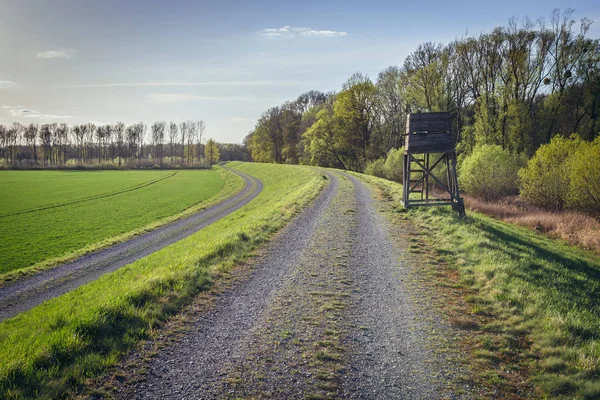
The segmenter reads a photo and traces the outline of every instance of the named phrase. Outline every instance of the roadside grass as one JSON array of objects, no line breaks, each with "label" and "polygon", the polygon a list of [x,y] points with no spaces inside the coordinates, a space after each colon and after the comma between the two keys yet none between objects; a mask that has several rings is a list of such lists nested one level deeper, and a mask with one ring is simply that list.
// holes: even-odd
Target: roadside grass
[{"label": "roadside grass", "polygon": [[64,295],[46,302],[36,308],[0,323],[0,399],[72,397],[82,390],[84,381],[99,375],[118,362],[121,356],[143,339],[151,337],[166,321],[199,292],[209,287],[233,266],[252,254],[255,249],[313,199],[326,182],[318,172],[313,169],[302,167],[262,164],[232,163],[232,167],[261,179],[264,185],[263,192],[254,200],[242,208],[191,236],[138,261]]},{"label": "roadside grass", "polygon": [[[125,240],[205,208],[230,196],[242,188],[244,179],[221,168],[215,170],[185,171],[8,171],[0,173],[3,184],[8,183],[6,192],[2,191],[2,198],[7,201],[0,208],[0,285],[19,278],[79,257],[85,254]],[[24,206],[15,205],[20,197],[28,198]]]},{"label": "roadside grass", "polygon": [[[508,385],[516,373],[528,377],[540,398],[600,399],[600,258],[594,253],[522,227],[498,221],[475,212],[469,212],[466,219],[461,220],[448,208],[419,208],[407,211],[400,206],[401,185],[383,179],[357,174],[361,178],[379,188],[398,204],[397,210],[417,227],[420,233],[415,241],[416,251],[433,254],[434,261],[429,264],[441,274],[457,272],[455,282],[445,277],[449,285],[462,286],[467,313],[464,318],[454,318],[455,326],[467,331],[470,365],[480,381],[499,391],[516,389]],[[519,397],[518,388],[511,396]]]}]

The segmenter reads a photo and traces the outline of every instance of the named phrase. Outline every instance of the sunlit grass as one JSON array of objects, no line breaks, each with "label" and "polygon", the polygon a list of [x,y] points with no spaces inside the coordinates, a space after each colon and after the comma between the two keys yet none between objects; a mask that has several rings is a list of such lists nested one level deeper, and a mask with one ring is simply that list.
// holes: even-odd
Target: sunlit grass
[{"label": "sunlit grass", "polygon": [[312,199],[326,182],[314,169],[290,166],[235,163],[234,167],[261,179],[264,184],[264,191],[250,203],[232,214],[185,239],[67,294],[49,301],[27,312],[0,323],[0,398],[14,398],[31,397],[51,398],[77,392],[85,379],[98,374],[117,362],[121,355],[142,339],[146,338],[195,294],[207,287],[225,271],[246,257]]},{"label": "sunlit grass", "polygon": [[[489,322],[482,327],[464,323],[465,329],[478,330],[478,347],[472,350],[472,356],[487,365],[490,384],[502,385],[502,374],[494,374],[498,359],[517,358],[523,364],[531,366],[532,380],[542,395],[551,398],[571,398],[600,399],[600,258],[596,254],[528,229],[496,220],[471,211],[463,221],[447,207],[414,209],[404,213],[420,230],[422,240],[453,268],[459,269],[461,284],[478,294],[466,298],[471,314],[482,316]],[[362,176],[365,180],[378,186],[399,204],[401,193],[401,185],[374,177]],[[523,336],[533,344],[524,347],[518,340]]]}]

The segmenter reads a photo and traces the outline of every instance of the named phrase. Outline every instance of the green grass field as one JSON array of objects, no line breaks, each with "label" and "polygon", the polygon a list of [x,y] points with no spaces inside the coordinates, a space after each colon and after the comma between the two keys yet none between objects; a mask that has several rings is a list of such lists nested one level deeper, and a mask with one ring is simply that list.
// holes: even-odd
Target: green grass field
[{"label": "green grass field", "polygon": [[234,167],[262,180],[264,188],[257,198],[237,211],[187,238],[64,295],[46,302],[36,308],[0,323],[0,398],[54,398],[76,395],[85,380],[102,373],[108,367],[118,362],[121,355],[141,340],[152,335],[163,322],[213,281],[249,255],[315,197],[326,181],[316,170],[306,167],[266,164],[232,163]]},{"label": "green grass field", "polygon": [[0,275],[8,272],[17,270],[91,246],[103,241],[147,226],[167,217],[180,213],[190,207],[215,197],[224,187],[223,171],[213,170],[185,170],[177,171],[0,171],[0,254]]},{"label": "green grass field", "polygon": [[[415,224],[426,247],[423,251],[432,252],[436,255],[431,267],[434,274],[439,273],[439,262],[459,272],[461,285],[474,293],[465,298],[473,316],[480,316],[483,324],[474,331],[475,345],[470,349],[475,373],[494,389],[513,391],[509,384],[512,371],[525,370],[541,398],[600,399],[600,259],[598,255],[525,228],[495,220],[482,214],[467,211],[468,218],[461,220],[448,208],[425,207],[396,214],[398,218],[407,218]],[[402,185],[374,177],[358,175],[381,189],[399,203]]]}]

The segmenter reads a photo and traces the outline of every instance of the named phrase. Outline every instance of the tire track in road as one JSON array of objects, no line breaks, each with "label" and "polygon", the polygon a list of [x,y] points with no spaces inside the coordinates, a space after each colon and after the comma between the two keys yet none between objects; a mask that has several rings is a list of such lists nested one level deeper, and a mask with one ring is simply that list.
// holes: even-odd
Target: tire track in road
[{"label": "tire track in road", "polygon": [[157,251],[190,235],[228,215],[250,202],[262,191],[263,186],[261,181],[246,174],[224,167],[230,171],[242,177],[246,183],[241,191],[219,203],[192,215],[168,224],[149,232],[137,236],[129,240],[84,256],[78,259],[49,270],[44,271],[0,288],[0,322],[32,308],[47,300],[64,294],[94,280],[107,273],[114,271],[139,259]]}]

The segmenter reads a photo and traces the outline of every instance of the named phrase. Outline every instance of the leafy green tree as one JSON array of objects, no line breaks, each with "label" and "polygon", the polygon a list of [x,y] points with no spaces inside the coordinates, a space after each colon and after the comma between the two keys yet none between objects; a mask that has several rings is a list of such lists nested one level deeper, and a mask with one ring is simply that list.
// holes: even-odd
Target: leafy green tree
[{"label": "leafy green tree", "polygon": [[406,105],[404,97],[404,87],[402,84],[402,71],[399,67],[393,66],[386,69],[379,74],[376,84],[377,90],[376,94],[377,98],[378,114],[380,117],[378,129],[373,133],[378,136],[374,141],[380,146],[373,153],[384,153],[391,149],[402,145],[402,136],[405,132],[406,116]]},{"label": "leafy green tree", "polygon": [[209,139],[206,144],[205,146],[204,153],[205,159],[211,167],[215,164],[219,162],[220,158],[220,152],[217,143],[213,139]]},{"label": "leafy green tree", "polygon": [[342,149],[339,148],[336,139],[336,133],[339,128],[333,115],[332,111],[328,108],[323,108],[317,113],[315,122],[305,131],[303,135],[305,143],[305,152],[307,153],[310,164],[331,167],[336,167],[344,169],[348,169]]},{"label": "leafy green tree", "polygon": [[334,138],[335,146],[340,156],[344,159],[344,163],[351,169],[357,171],[362,171],[365,163],[371,154],[371,138],[376,122],[377,117],[376,94],[377,90],[375,85],[367,78],[359,74],[354,74],[344,86],[344,90],[337,95],[334,107],[334,117],[339,126]]},{"label": "leafy green tree", "polygon": [[448,99],[445,84],[446,72],[448,68],[448,54],[444,49],[441,44],[435,44],[428,42],[418,46],[416,50],[407,57],[404,64],[406,95],[412,112],[425,111],[431,112],[438,111],[446,111],[448,108]]}]

